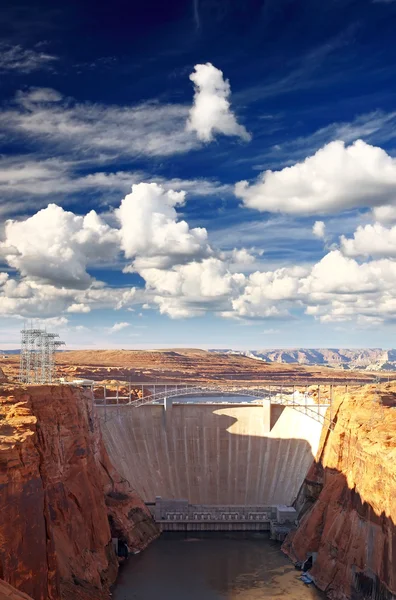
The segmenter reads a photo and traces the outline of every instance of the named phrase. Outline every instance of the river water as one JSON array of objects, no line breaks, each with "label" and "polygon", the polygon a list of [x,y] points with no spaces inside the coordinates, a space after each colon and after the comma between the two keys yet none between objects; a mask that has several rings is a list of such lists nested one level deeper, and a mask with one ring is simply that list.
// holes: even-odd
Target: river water
[{"label": "river water", "polygon": [[240,534],[214,533],[196,535],[191,534],[165,533],[143,553],[131,557],[126,565],[121,568],[117,585],[113,593],[113,600],[258,600],[262,599],[291,600],[308,600],[326,597],[312,586],[308,587],[298,579],[300,573],[281,552],[279,543],[270,541],[265,533]]},{"label": "river water", "polygon": [[179,396],[172,399],[174,403],[253,403],[262,402],[262,398],[260,401],[256,398],[251,396],[233,395],[221,395],[191,396],[185,395],[187,396]]},{"label": "river water", "polygon": [[[261,404],[264,399],[270,400],[274,403],[281,401],[280,395],[273,392],[271,396],[267,395],[263,391],[263,395],[261,398],[249,396],[241,395],[223,394],[225,395],[204,395],[200,396],[196,395],[187,395],[172,397],[169,398],[176,404],[180,403],[187,404],[195,403],[216,404],[220,403],[227,404],[233,403],[240,404]],[[289,402],[293,401],[299,403],[304,404],[305,401],[312,402],[311,396],[297,393],[293,397],[293,393],[282,393],[282,399]],[[153,401],[153,404],[163,404],[163,400]]]}]

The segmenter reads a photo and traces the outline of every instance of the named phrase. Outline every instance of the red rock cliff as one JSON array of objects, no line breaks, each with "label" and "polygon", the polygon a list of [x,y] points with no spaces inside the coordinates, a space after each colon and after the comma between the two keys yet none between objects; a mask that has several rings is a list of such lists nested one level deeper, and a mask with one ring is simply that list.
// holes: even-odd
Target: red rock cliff
[{"label": "red rock cliff", "polygon": [[100,600],[108,598],[109,587],[114,581],[119,567],[111,542],[112,536],[120,537],[132,548],[143,549],[158,533],[148,510],[127,482],[121,478],[111,465],[103,444],[91,397],[88,392],[67,386],[1,386],[0,392],[0,577],[35,600]]},{"label": "red rock cliff", "polygon": [[17,590],[13,587],[2,580],[0,580],[0,600],[32,600],[32,598],[21,592]]},{"label": "red rock cliff", "polygon": [[382,385],[377,395],[375,386],[367,386],[349,394],[336,395],[333,412],[336,421],[334,431],[323,433],[321,445],[316,461],[308,474],[299,499],[303,515],[297,531],[290,534],[282,548],[293,560],[302,561],[312,552],[317,552],[317,558],[310,572],[319,588],[325,591],[332,600],[344,600],[351,597],[383,599],[389,600],[396,597],[396,385]]}]

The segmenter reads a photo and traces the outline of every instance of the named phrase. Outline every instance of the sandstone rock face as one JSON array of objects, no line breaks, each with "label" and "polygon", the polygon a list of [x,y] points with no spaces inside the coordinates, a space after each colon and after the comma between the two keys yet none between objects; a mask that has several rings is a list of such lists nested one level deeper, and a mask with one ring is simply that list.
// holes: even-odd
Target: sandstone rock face
[{"label": "sandstone rock face", "polygon": [[310,572],[319,588],[325,591],[333,600],[344,600],[348,598],[371,598],[388,600],[396,598],[396,384],[387,384],[376,390],[375,386],[367,386],[350,394],[336,396],[334,410],[336,421],[334,432],[323,432],[320,450],[316,461],[309,472],[297,503],[303,515],[298,529],[287,537],[282,549],[295,561],[304,561],[308,553],[317,552],[317,558]]},{"label": "sandstone rock face", "polygon": [[4,372],[0,366],[0,383],[4,383],[7,382],[7,378]]},{"label": "sandstone rock face", "polygon": [[112,466],[104,448],[90,393],[67,386],[11,386],[3,385],[0,390],[0,578],[37,600],[99,600],[108,598],[108,591],[117,574],[118,562],[111,543],[112,536],[123,538],[130,548],[144,548],[158,533],[149,511],[127,482],[121,478]]},{"label": "sandstone rock face", "polygon": [[17,590],[13,587],[4,581],[0,579],[0,600],[32,600],[31,597]]}]

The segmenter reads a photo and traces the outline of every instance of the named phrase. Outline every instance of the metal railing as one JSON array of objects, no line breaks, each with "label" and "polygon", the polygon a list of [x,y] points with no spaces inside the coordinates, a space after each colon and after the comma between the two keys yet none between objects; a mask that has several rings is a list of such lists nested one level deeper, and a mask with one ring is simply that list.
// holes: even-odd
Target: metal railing
[{"label": "metal railing", "polygon": [[[256,386],[243,387],[236,385],[200,385],[184,383],[174,384],[145,384],[146,394],[142,384],[141,397],[136,397],[136,390],[132,390],[130,386],[127,395],[119,395],[119,385],[116,386],[115,394],[107,395],[108,390],[106,385],[100,386],[103,390],[103,398],[94,398],[95,405],[107,408],[126,406],[137,408],[149,404],[163,403],[169,399],[184,399],[196,396],[200,396],[210,398],[210,404],[226,404],[228,396],[237,396],[270,402],[284,406],[290,406],[297,411],[302,413],[321,423],[330,429],[334,429],[330,410],[323,413],[323,409],[331,409],[333,392],[333,384],[325,384],[329,389],[329,397],[327,403],[320,400],[320,386],[318,386],[318,397],[316,403],[308,391],[308,385],[303,393],[299,392],[298,388],[304,387],[298,384],[272,384],[266,387]],[[98,386],[92,385],[92,394]]]}]

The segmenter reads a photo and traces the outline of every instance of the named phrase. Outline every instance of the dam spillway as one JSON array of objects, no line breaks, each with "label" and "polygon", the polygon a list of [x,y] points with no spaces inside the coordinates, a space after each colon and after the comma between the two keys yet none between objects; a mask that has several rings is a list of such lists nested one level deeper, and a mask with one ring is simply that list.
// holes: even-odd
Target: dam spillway
[{"label": "dam spillway", "polygon": [[147,404],[136,408],[126,405],[107,407],[97,406],[104,442],[113,464],[124,477],[133,483],[135,489],[147,503],[153,503],[158,496],[168,499],[184,499],[193,505],[291,505],[296,497],[319,446],[322,424],[290,406],[283,406],[265,401],[262,405],[253,404],[175,403],[169,407],[158,404]]}]

